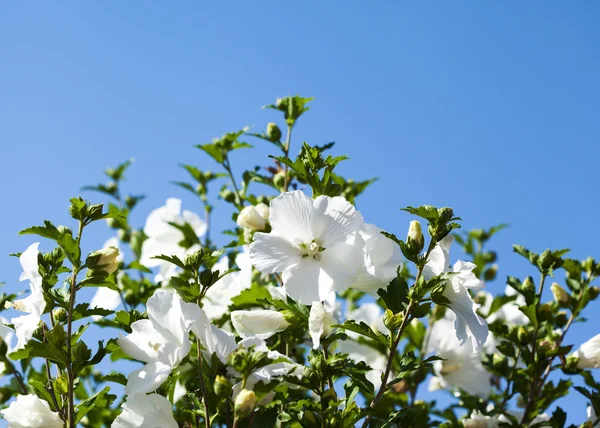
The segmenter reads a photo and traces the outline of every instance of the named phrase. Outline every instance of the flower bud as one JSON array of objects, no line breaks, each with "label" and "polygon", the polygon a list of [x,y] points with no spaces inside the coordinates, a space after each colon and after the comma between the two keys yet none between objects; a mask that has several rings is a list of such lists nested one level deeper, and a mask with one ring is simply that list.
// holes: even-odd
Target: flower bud
[{"label": "flower bud", "polygon": [[281,189],[284,185],[285,179],[285,175],[283,171],[279,171],[281,172],[277,172],[273,177],[273,182],[276,187]]},{"label": "flower bud", "polygon": [[424,239],[419,221],[414,220],[410,222],[407,238],[407,242],[409,245],[413,245],[417,248],[419,252],[423,249],[424,245]]},{"label": "flower bud", "polygon": [[555,282],[551,284],[551,289],[555,302],[556,302],[560,304],[565,304],[569,302],[570,298],[569,294],[557,283]]},{"label": "flower bud", "polygon": [[86,264],[90,269],[98,271],[102,271],[108,274],[110,274],[116,271],[118,267],[119,263],[118,259],[119,255],[119,250],[115,247],[108,247],[93,252],[89,254],[86,260]]},{"label": "flower bud", "polygon": [[491,281],[495,279],[497,274],[498,269],[498,265],[494,264],[484,272],[484,281]]},{"label": "flower bud", "polygon": [[282,134],[280,129],[276,124],[271,122],[267,124],[267,129],[266,134],[269,141],[275,142],[280,141]]},{"label": "flower bud", "polygon": [[257,399],[255,394],[253,390],[242,389],[235,399],[235,403],[234,410],[235,408],[236,417],[243,418],[249,415],[253,410],[256,404]]},{"label": "flower bud", "polygon": [[532,338],[532,334],[530,333],[526,327],[522,326],[518,328],[517,336],[519,341],[521,345],[526,345],[530,342]]},{"label": "flower bud", "polygon": [[556,315],[555,320],[555,322],[558,327],[564,327],[568,321],[567,313],[565,311],[561,311]]},{"label": "flower bud", "polygon": [[257,209],[253,206],[247,206],[242,209],[237,218],[237,222],[238,226],[254,231],[259,231],[264,230],[266,225],[266,221],[261,215]]},{"label": "flower bud", "polygon": [[65,321],[67,317],[67,313],[65,309],[63,308],[55,308],[53,312],[53,316],[55,320],[60,322]]},{"label": "flower bud", "polygon": [[529,291],[531,291],[535,292],[535,286],[531,277],[527,277],[524,281],[522,285],[523,285],[523,292],[526,293]]},{"label": "flower bud", "polygon": [[600,288],[597,287],[597,286],[593,286],[589,288],[589,296],[591,300],[595,300],[598,296],[600,292]]},{"label": "flower bud", "polygon": [[264,203],[260,203],[255,206],[256,210],[262,218],[266,221],[268,221],[270,216],[270,210],[268,205]]},{"label": "flower bud", "polygon": [[226,377],[217,374],[214,384],[214,391],[217,396],[224,399],[230,396],[232,389],[232,385]]},{"label": "flower bud", "polygon": [[137,303],[137,298],[135,294],[132,289],[127,289],[124,294],[124,299],[126,303],[132,305],[136,303]]},{"label": "flower bud", "polygon": [[390,331],[394,331],[398,329],[402,323],[403,318],[402,313],[394,314],[391,310],[387,309],[384,314],[384,318],[383,319],[385,327],[387,327]]},{"label": "flower bud", "polygon": [[227,202],[232,203],[236,200],[235,193],[229,189],[226,189],[226,188],[220,191],[220,197]]},{"label": "flower bud", "polygon": [[126,243],[130,242],[131,238],[131,234],[127,231],[122,229],[119,229],[117,233],[118,239]]},{"label": "flower bud", "polygon": [[252,311],[242,310],[231,311],[231,321],[236,331],[242,338],[257,337],[261,339],[266,339],[279,332],[283,331],[288,328],[290,324],[286,320],[284,314],[273,310],[254,310]]}]

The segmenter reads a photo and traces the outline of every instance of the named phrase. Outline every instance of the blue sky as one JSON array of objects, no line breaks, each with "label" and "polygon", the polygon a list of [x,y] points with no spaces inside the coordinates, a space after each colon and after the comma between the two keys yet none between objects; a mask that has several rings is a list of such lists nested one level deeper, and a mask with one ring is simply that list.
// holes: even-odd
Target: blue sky
[{"label": "blue sky", "polygon": [[[512,243],[521,243],[538,252],[546,248],[573,248],[572,257],[599,256],[595,219],[600,206],[597,187],[600,81],[600,4],[592,1],[547,1],[519,2],[434,1],[430,2],[203,2],[5,2],[0,5],[0,175],[5,207],[0,213],[0,255],[21,251],[34,239],[15,235],[19,230],[49,219],[59,224],[68,222],[68,198],[79,195],[81,186],[101,181],[101,170],[133,156],[137,160],[128,175],[127,190],[148,195],[133,217],[141,227],[147,214],[170,196],[182,197],[185,208],[201,211],[197,201],[168,182],[186,177],[177,165],[186,161],[204,169],[216,167],[193,146],[249,124],[258,132],[277,115],[259,108],[280,96],[297,93],[316,97],[311,111],[299,121],[294,140],[318,144],[336,140],[336,152],[353,158],[340,166],[342,172],[360,179],[376,176],[381,178],[357,203],[367,220],[403,236],[410,218],[398,208],[426,203],[453,206],[466,227],[485,227],[500,223],[511,224],[492,242],[499,253],[500,277],[533,274],[526,263],[510,251]],[[266,164],[271,147],[257,142],[257,150],[233,156],[234,170]],[[0,257],[0,278],[12,290],[22,289],[17,259]],[[599,317],[593,306],[589,324],[574,326],[569,342],[577,344],[597,333]],[[91,250],[101,245],[111,233],[100,224],[86,236],[84,245]],[[583,421],[583,401],[576,395],[564,401],[575,423]],[[229,219],[217,206],[217,226],[226,226]],[[504,288],[503,280],[488,286],[495,293]]]}]

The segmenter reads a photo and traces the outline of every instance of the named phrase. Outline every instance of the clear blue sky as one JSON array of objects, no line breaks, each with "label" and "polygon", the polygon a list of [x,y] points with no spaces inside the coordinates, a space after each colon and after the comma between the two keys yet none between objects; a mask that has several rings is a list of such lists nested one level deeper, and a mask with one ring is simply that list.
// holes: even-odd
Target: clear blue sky
[{"label": "clear blue sky", "polygon": [[[172,195],[184,198],[184,207],[201,211],[194,198],[168,183],[186,177],[176,164],[184,161],[212,170],[216,166],[192,146],[248,124],[259,131],[277,115],[258,107],[290,93],[316,97],[312,111],[299,121],[295,138],[314,144],[337,141],[336,151],[353,158],[341,166],[342,171],[357,178],[381,177],[358,203],[368,221],[404,236],[409,217],[398,208],[426,203],[452,206],[468,227],[484,227],[504,222],[512,225],[493,241],[500,254],[500,279],[509,273],[521,277],[533,272],[510,248],[514,242],[536,249],[572,247],[572,257],[600,256],[597,245],[598,169],[600,130],[600,3],[593,1],[447,1],[213,2],[108,1],[100,2],[2,2],[0,9],[0,178],[4,206],[0,213],[0,255],[24,250],[33,238],[16,236],[17,231],[51,218],[57,224],[68,222],[68,199],[79,194],[81,186],[101,181],[101,169],[135,156],[126,184],[128,190],[149,195],[133,216],[141,227],[147,213]],[[257,142],[260,149],[233,157],[235,171],[264,163],[271,148]],[[0,257],[0,278],[12,290],[21,289],[17,259]],[[577,344],[599,332],[597,309],[586,326],[576,325],[569,337]],[[89,249],[100,246],[111,233],[100,224],[84,238]],[[564,402],[575,423],[584,420],[583,400],[577,395]],[[503,281],[488,285],[492,293],[504,289]],[[223,215],[216,226],[227,224]],[[86,194],[98,202],[100,195]]]}]

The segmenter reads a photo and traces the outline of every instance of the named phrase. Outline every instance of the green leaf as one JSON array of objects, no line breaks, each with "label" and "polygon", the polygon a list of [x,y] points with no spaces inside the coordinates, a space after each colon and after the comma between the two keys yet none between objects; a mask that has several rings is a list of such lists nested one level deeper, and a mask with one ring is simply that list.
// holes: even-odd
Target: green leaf
[{"label": "green leaf", "polygon": [[110,387],[105,387],[104,389],[93,396],[83,401],[76,406],[76,417],[75,424],[78,424],[84,416],[94,408],[96,407],[106,409],[108,409],[112,403],[117,397],[114,395],[107,393],[110,391]]},{"label": "green leaf", "polygon": [[398,276],[391,281],[386,290],[380,288],[377,293],[382,298],[386,305],[386,307],[396,314],[402,312],[408,302],[408,285],[404,279],[400,276]]},{"label": "green leaf", "polygon": [[378,332],[373,331],[370,326],[363,322],[358,323],[353,320],[346,320],[343,324],[334,326],[334,327],[338,327],[348,331],[358,333],[375,341],[389,348],[389,340],[388,336]]},{"label": "green leaf", "polygon": [[117,383],[121,385],[126,386],[127,382],[127,379],[125,375],[121,373],[113,372],[108,374],[100,376],[100,380],[103,382],[110,382]]}]

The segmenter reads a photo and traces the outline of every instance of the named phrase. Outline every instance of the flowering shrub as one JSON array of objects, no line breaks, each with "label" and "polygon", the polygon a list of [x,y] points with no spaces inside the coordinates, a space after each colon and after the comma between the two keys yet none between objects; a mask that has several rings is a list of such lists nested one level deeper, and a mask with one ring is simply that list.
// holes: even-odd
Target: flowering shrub
[{"label": "flowering shrub", "polygon": [[[331,155],[333,144],[313,146],[303,143],[297,157],[292,156],[292,131],[312,100],[296,96],[284,98],[267,107],[282,113],[286,131],[269,122],[264,133],[233,132],[198,147],[220,166],[219,174],[183,164],[192,181],[176,183],[198,197],[205,211],[202,216],[184,209],[175,197],[150,213],[142,229],[130,224],[130,214],[142,197],[123,196],[122,180],[129,161],[105,172],[111,182],[85,188],[110,196],[107,206],[73,198],[68,212],[74,229],[49,222],[20,231],[43,239],[54,248],[41,254],[37,242],[18,255],[29,289],[26,297],[2,294],[2,307],[15,310],[1,322],[1,369],[12,381],[1,388],[2,415],[10,427],[274,427],[392,427],[463,426],[467,427],[530,426],[565,427],[567,415],[554,402],[571,391],[575,380],[588,416],[575,415],[586,426],[595,426],[600,404],[599,388],[590,371],[600,366],[600,334],[574,351],[566,336],[572,323],[584,321],[583,312],[600,291],[592,284],[600,273],[600,264],[591,258],[581,261],[567,258],[567,250],[534,252],[517,245],[513,250],[531,262],[531,278],[507,277],[506,293],[492,297],[484,285],[497,276],[496,254],[485,246],[502,227],[459,233],[461,219],[450,208],[427,205],[402,208],[414,216],[403,240],[368,222],[353,204],[373,180],[358,182],[340,176],[334,169],[346,157]],[[263,140],[277,152],[272,165],[245,171],[240,182],[233,173],[230,152],[250,148],[247,138]],[[225,233],[233,240],[224,247],[216,246],[210,224],[214,200],[208,192],[220,184],[219,197],[234,208],[234,223]],[[85,256],[80,248],[87,229],[104,219],[116,235],[101,248]],[[428,400],[424,388],[448,390],[447,405]],[[104,339],[96,345],[88,344],[86,329],[92,324],[102,329]],[[82,301],[79,291],[86,286],[98,290],[90,302]],[[543,301],[543,289],[550,286],[554,300]],[[261,183],[268,195],[255,194]],[[466,260],[455,257],[461,247]]]}]

